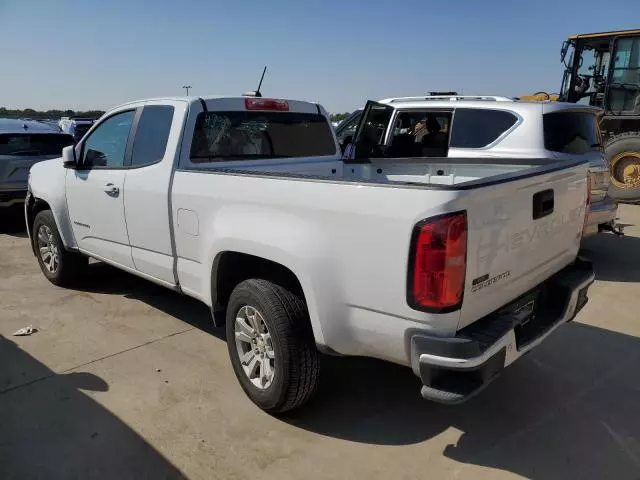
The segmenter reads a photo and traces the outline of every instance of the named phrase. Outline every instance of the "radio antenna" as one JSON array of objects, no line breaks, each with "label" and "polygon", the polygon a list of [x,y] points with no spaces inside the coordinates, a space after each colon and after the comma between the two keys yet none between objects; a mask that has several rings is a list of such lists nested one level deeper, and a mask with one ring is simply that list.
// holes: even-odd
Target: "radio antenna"
[{"label": "radio antenna", "polygon": [[259,84],[255,94],[256,97],[262,97],[260,90],[267,68],[267,66],[265,66],[263,70]]}]

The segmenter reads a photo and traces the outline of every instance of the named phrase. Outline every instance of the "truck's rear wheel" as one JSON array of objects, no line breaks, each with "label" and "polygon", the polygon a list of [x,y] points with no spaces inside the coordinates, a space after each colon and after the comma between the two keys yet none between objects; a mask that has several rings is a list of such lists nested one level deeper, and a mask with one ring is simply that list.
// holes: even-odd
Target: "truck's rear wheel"
[{"label": "truck's rear wheel", "polygon": [[605,147],[606,156],[609,164],[611,181],[608,195],[617,200],[635,203],[640,201],[640,132],[627,132],[613,138]]},{"label": "truck's rear wheel", "polygon": [[42,272],[51,283],[60,286],[67,286],[72,284],[81,274],[86,267],[88,262],[87,257],[66,250],[60,237],[52,212],[48,209],[38,213],[34,220],[32,232],[32,243]]},{"label": "truck's rear wheel", "polygon": [[309,399],[316,390],[319,379],[319,359],[312,333],[309,326],[307,308],[299,296],[276,284],[265,280],[250,279],[240,283],[232,292],[227,308],[226,328],[228,349],[234,371],[244,391],[257,406],[270,413],[277,414],[299,407]]}]

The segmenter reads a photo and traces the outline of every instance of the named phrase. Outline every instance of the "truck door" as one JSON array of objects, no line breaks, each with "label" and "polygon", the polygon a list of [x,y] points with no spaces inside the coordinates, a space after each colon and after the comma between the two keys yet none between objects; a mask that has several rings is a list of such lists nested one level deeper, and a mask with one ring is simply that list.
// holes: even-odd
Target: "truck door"
[{"label": "truck door", "polygon": [[372,101],[368,101],[365,107],[354,137],[355,141],[355,146],[354,153],[351,157],[356,159],[363,158],[370,158],[383,157],[385,154],[385,134],[391,121],[394,110],[391,106]]},{"label": "truck door", "polygon": [[128,236],[131,247],[131,253],[136,270],[168,283],[173,284],[177,283],[173,271],[173,254],[171,242],[169,204],[169,192],[173,162],[178,148],[182,125],[181,121],[186,113],[185,102],[159,102],[155,103],[145,105],[137,122],[131,156],[131,166],[127,171],[124,198]]},{"label": "truck door", "polygon": [[128,268],[134,268],[126,227],[123,194],[127,163],[127,155],[130,148],[132,127],[136,113],[135,109],[117,112],[104,120],[75,148],[78,161],[77,169],[69,170],[66,177],[66,193],[69,213],[73,231],[77,243],[81,250],[100,258]]}]

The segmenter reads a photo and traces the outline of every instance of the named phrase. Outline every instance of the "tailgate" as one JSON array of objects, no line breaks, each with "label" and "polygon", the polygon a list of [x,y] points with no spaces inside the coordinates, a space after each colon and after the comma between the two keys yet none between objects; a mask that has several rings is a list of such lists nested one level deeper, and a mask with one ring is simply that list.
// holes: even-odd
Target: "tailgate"
[{"label": "tailgate", "polygon": [[574,260],[579,248],[584,221],[587,192],[587,162],[566,169],[469,191],[467,200],[468,241],[466,279],[459,329],[498,309],[539,284]]}]

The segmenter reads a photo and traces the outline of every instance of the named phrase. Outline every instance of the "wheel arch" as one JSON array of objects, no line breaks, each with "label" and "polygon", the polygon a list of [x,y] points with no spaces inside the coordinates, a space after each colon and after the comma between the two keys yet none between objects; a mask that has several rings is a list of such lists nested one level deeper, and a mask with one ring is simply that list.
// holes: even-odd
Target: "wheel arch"
[{"label": "wheel arch", "polygon": [[252,278],[257,278],[271,281],[301,296],[308,310],[310,323],[316,343],[323,344],[323,337],[312,292],[304,277],[297,274],[288,262],[283,262],[281,258],[271,258],[246,252],[234,250],[226,250],[218,253],[214,258],[211,269],[210,288],[212,310],[214,314],[214,323],[218,326],[224,324],[224,315],[219,314],[225,309],[233,289],[242,281]]},{"label": "wheel arch", "polygon": [[42,211],[49,210],[51,211],[59,233],[65,248],[71,250],[75,249],[75,243],[72,231],[68,224],[61,220],[59,212],[54,208],[52,203],[45,199],[38,196],[29,195],[25,207],[25,217],[27,232],[31,239],[33,235],[33,223],[37,214]]},{"label": "wheel arch", "polygon": [[[57,159],[49,160],[36,163],[30,168],[28,184],[28,201],[33,200],[32,206],[42,208],[47,207],[52,213],[64,247],[69,250],[76,250],[77,246],[67,208],[66,191],[66,176],[70,170],[63,168],[61,157]],[[32,218],[33,220],[38,212],[36,211]],[[32,228],[32,219],[28,224]],[[26,214],[28,219],[29,212],[27,208]]]},{"label": "wheel arch", "polygon": [[[34,238],[33,237],[33,225],[36,215],[42,211],[51,210],[49,203],[42,199],[30,196],[27,200],[25,207],[25,216],[27,232],[30,239]],[[35,248],[33,242],[31,243],[32,250],[35,256],[36,254]]]}]

